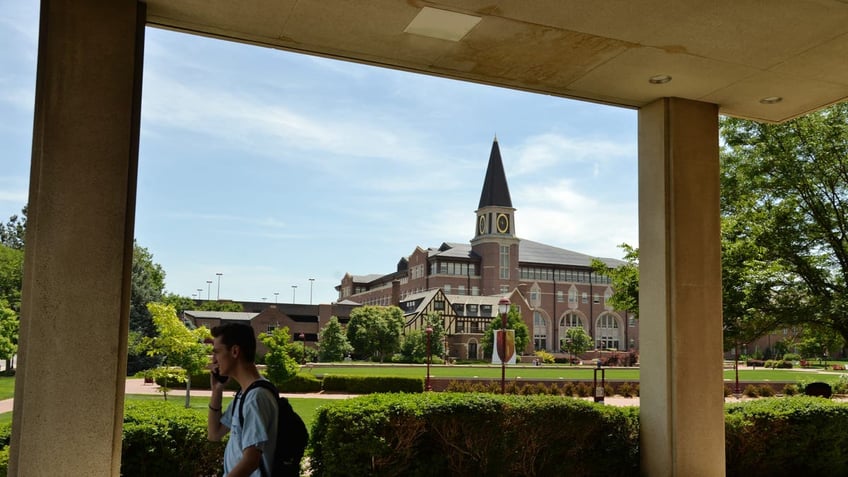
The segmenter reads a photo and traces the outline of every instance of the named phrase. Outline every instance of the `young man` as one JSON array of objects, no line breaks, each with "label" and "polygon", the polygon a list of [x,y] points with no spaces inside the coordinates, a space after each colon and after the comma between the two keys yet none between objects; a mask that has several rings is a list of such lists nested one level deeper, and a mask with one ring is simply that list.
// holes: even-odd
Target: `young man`
[{"label": "young man", "polygon": [[[226,410],[222,411],[222,396],[226,383],[217,379],[215,374],[237,380],[242,391],[247,389],[254,381],[262,379],[255,365],[256,340],[252,326],[235,323],[228,323],[212,329],[213,340],[211,385],[212,393],[208,414],[208,440],[219,441],[229,432],[230,436],[224,455],[224,477],[241,477],[245,476],[260,477],[270,474],[277,435],[277,396],[264,387],[252,390],[246,396],[239,393]],[[244,399],[244,423],[240,422],[238,410],[239,402]]]}]

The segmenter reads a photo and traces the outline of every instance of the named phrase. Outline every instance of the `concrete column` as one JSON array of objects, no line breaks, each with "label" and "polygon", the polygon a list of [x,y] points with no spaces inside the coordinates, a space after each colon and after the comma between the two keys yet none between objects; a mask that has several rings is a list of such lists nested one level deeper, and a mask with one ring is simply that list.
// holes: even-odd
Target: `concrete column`
[{"label": "concrete column", "polygon": [[16,381],[9,475],[42,476],[69,475],[119,475],[120,461],[137,167],[144,18],[144,4],[131,0],[42,0],[33,143],[18,368]]},{"label": "concrete column", "polygon": [[723,400],[718,135],[718,110],[717,105],[666,97],[639,110],[640,338],[641,362],[640,405],[642,474],[650,477],[667,476],[695,477],[725,475]]}]

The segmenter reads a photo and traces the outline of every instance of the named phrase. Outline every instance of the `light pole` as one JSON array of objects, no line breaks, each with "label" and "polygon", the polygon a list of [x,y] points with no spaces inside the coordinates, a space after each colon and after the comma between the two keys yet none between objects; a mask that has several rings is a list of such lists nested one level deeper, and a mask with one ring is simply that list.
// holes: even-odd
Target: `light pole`
[{"label": "light pole", "polygon": [[216,273],[217,277],[217,296],[216,300],[219,301],[220,299],[220,290],[221,278],[223,274],[224,273]]},{"label": "light pole", "polygon": [[212,280],[208,280],[206,281],[207,285],[207,301],[211,300],[211,288]]},{"label": "light pole", "polygon": [[202,300],[202,288],[198,288],[197,290],[198,294],[197,293],[198,299],[198,301]]},{"label": "light pole", "polygon": [[315,278],[309,278],[310,286],[310,299],[309,303],[310,305],[314,302],[312,301],[313,295],[313,284],[315,280]]},{"label": "light pole", "polygon": [[302,342],[302,365],[305,365],[306,360],[305,349],[305,335],[302,331],[299,335],[299,337]]},{"label": "light pole", "polygon": [[275,297],[275,302],[273,303],[277,304],[278,300],[278,298],[279,292],[275,292],[273,293]]},{"label": "light pole", "polygon": [[294,305],[295,301],[295,297],[296,293],[297,285],[292,285],[292,302]]},{"label": "light pole", "polygon": [[501,316],[501,331],[500,335],[496,341],[497,341],[496,349],[500,358],[502,367],[501,388],[501,393],[505,395],[505,366],[507,347],[506,337],[507,315],[510,306],[510,302],[508,298],[504,297],[499,300],[498,309]]},{"label": "light pole", "polygon": [[425,387],[426,392],[432,390],[430,379],[431,351],[431,338],[433,331],[432,327],[427,327],[425,330],[427,337],[427,371]]}]

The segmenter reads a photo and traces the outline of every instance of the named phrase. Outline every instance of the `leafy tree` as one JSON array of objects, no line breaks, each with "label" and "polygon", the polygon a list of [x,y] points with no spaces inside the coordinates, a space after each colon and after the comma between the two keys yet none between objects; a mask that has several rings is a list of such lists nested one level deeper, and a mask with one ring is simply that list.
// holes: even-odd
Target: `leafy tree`
[{"label": "leafy tree", "polygon": [[353,346],[349,343],[344,331],[336,316],[332,316],[321,332],[319,338],[319,360],[323,362],[332,362],[343,361],[346,356],[353,352]]},{"label": "leafy tree", "polygon": [[201,302],[198,307],[194,308],[195,310],[210,311],[233,312],[242,312],[244,307],[239,303],[228,301],[213,301],[207,300]]},{"label": "leafy tree", "polygon": [[829,328],[848,339],[848,210],[848,103],[843,103],[779,125],[761,124],[750,121],[728,118],[721,119],[721,130],[724,141],[721,160],[721,207],[728,240],[735,244],[724,251],[736,261],[725,263],[724,272],[730,278],[725,284],[725,297],[732,293],[737,308],[725,312],[725,329],[734,329],[739,332],[795,324]]},{"label": "leafy tree", "polygon": [[16,311],[20,310],[21,293],[23,273],[23,266],[24,254],[23,250],[17,249],[4,245],[0,244],[0,299],[5,299],[10,307]]},{"label": "leafy tree", "polygon": [[164,304],[173,306],[178,317],[179,316],[183,316],[183,313],[188,310],[196,310],[197,308],[194,300],[188,297],[183,296],[171,293],[167,293],[163,295],[161,302]]},{"label": "leafy tree", "polygon": [[845,342],[840,335],[833,330],[819,327],[806,327],[801,334],[800,341],[797,348],[802,357],[806,359],[811,358],[822,358],[829,355],[834,351],[839,350],[844,346]]},{"label": "leafy tree", "polygon": [[388,307],[376,306],[365,306],[354,309],[351,313],[350,320],[347,326],[347,337],[359,358],[378,358],[382,363],[386,356],[390,356],[399,350],[401,337],[404,325],[403,313],[400,308],[393,306]]},{"label": "leafy tree", "polygon": [[[165,273],[160,264],[154,263],[152,254],[145,248],[134,242],[131,278],[131,293],[129,330],[139,334],[141,338],[151,338],[156,335],[156,329],[150,312],[147,307],[148,303],[161,302],[163,297]],[[144,347],[130,347],[128,355],[128,364],[127,369],[128,375],[132,375],[141,370],[152,368],[158,364],[156,358],[148,356],[146,352],[137,353]]]},{"label": "leafy tree", "polygon": [[427,314],[424,318],[424,330],[413,330],[406,333],[402,340],[400,348],[400,357],[403,362],[418,363],[425,363],[427,356],[427,340],[426,327],[432,330],[430,338],[430,355],[438,357],[444,355],[444,328],[442,315],[436,312]]},{"label": "leafy tree", "polygon": [[[517,353],[521,353],[527,346],[529,342],[529,329],[523,321],[520,314],[517,305],[511,305],[507,315],[507,329],[511,329],[515,330],[515,344]],[[482,337],[481,342],[485,354],[491,356],[493,351],[494,335],[494,331],[501,328],[502,321],[500,317],[494,317]]]},{"label": "leafy tree", "polygon": [[25,243],[25,236],[27,217],[27,206],[23,206],[20,216],[16,215],[12,215],[7,223],[0,225],[0,244],[18,250],[23,250]]},{"label": "leafy tree", "polygon": [[291,341],[289,327],[283,327],[277,328],[270,332],[259,334],[259,341],[263,343],[268,349],[268,353],[264,357],[267,368],[268,377],[274,384],[279,384],[290,379],[296,375],[298,370],[298,365],[294,358],[288,352],[288,346]]},{"label": "leafy tree", "polygon": [[582,327],[571,327],[567,329],[565,338],[561,342],[561,350],[568,353],[570,358],[576,355],[581,355],[593,347],[593,343],[592,339]]},{"label": "leafy tree", "polygon": [[604,262],[598,259],[592,259],[591,266],[595,272],[610,277],[613,293],[608,302],[615,310],[625,310],[638,317],[639,309],[638,301],[639,287],[639,249],[624,243],[618,246],[624,251],[624,259],[626,263],[617,267],[610,267]]},{"label": "leafy tree", "polygon": [[[165,364],[179,367],[185,370],[189,376],[200,373],[207,366],[209,361],[208,356],[211,352],[211,346],[205,343],[206,339],[211,337],[209,330],[204,327],[189,329],[177,316],[173,306],[159,303],[149,303],[148,307],[158,334],[149,341],[148,354],[152,356],[163,356]],[[191,380],[187,378],[186,387],[186,408],[190,407],[190,386]]]},{"label": "leafy tree", "polygon": [[5,299],[0,298],[0,359],[5,360],[7,364],[6,369],[11,370],[11,361],[17,352],[19,324],[19,320],[17,312],[11,308]]}]

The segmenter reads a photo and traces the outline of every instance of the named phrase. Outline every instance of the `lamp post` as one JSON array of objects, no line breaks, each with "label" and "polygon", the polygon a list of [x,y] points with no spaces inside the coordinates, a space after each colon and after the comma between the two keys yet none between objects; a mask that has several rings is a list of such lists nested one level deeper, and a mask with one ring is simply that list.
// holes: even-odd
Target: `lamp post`
[{"label": "lamp post", "polygon": [[504,297],[499,300],[498,309],[501,316],[501,332],[496,344],[496,350],[500,358],[502,367],[501,388],[501,393],[505,395],[505,374],[506,348],[506,336],[507,316],[510,306],[510,302],[508,298]]},{"label": "lamp post", "polygon": [[275,292],[273,293],[275,297],[275,302],[273,303],[277,304],[278,300],[278,298],[279,292]]},{"label": "lamp post", "polygon": [[217,295],[216,300],[219,301],[220,299],[220,290],[221,278],[223,274],[224,273],[216,273],[217,277]]},{"label": "lamp post", "polygon": [[313,286],[315,279],[316,278],[309,278],[310,286],[310,299],[309,303],[310,305],[314,302],[312,302],[313,294]]},{"label": "lamp post", "polygon": [[292,285],[292,302],[294,305],[295,301],[295,295],[297,287],[297,285]]},{"label": "lamp post", "polygon": [[305,365],[306,360],[305,349],[305,335],[302,331],[299,335],[299,337],[302,342],[302,365]]},{"label": "lamp post", "polygon": [[427,327],[425,330],[427,337],[427,371],[425,387],[426,392],[432,390],[430,379],[431,351],[431,338],[433,331],[432,327]]},{"label": "lamp post", "polygon": [[212,280],[208,280],[206,281],[207,285],[207,300],[211,300],[211,288]]},{"label": "lamp post", "polygon": [[198,288],[197,290],[198,294],[197,293],[198,299],[198,301],[202,300],[202,288]]}]

